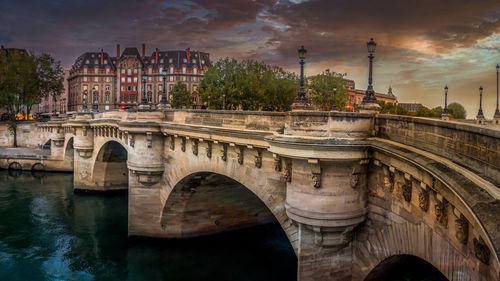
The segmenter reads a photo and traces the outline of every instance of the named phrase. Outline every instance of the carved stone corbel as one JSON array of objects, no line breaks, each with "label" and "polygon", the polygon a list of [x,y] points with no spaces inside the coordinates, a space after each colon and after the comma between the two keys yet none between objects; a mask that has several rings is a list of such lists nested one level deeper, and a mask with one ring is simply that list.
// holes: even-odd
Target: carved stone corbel
[{"label": "carved stone corbel", "polygon": [[262,151],[259,149],[257,149],[257,155],[255,155],[255,159],[254,160],[256,169],[257,168],[261,168],[262,166]]},{"label": "carved stone corbel", "polygon": [[206,156],[209,158],[213,157],[212,156],[212,142],[208,141],[207,140]]},{"label": "carved stone corbel", "polygon": [[393,167],[387,166],[383,168],[384,174],[384,187],[387,192],[392,192],[394,187],[395,177],[395,168]]},{"label": "carved stone corbel", "polygon": [[221,160],[223,161],[227,161],[227,144],[221,144]]},{"label": "carved stone corbel", "polygon": [[321,186],[321,168],[320,163],[318,159],[309,159],[308,162],[311,166],[311,180],[312,178],[314,188],[320,188]]},{"label": "carved stone corbel", "polygon": [[184,152],[186,151],[186,139],[185,137],[181,137],[181,151]]},{"label": "carved stone corbel", "polygon": [[175,137],[176,136],[172,135],[170,137],[170,150],[174,151],[175,149]]},{"label": "carved stone corbel", "polygon": [[239,154],[237,151],[237,155],[238,163],[241,165],[243,165],[244,159],[244,149],[241,145],[239,148]]},{"label": "carved stone corbel", "polygon": [[422,211],[427,212],[429,207],[429,192],[423,189],[421,189],[418,196],[418,204]]},{"label": "carved stone corbel", "polygon": [[361,178],[361,167],[357,168],[359,167],[355,166],[352,171],[350,178],[350,184],[351,188],[356,188],[358,185]]},{"label": "carved stone corbel", "polygon": [[275,155],[274,158],[274,167],[276,172],[281,172],[282,170],[282,164],[281,157],[277,155]]},{"label": "carved stone corbel", "polygon": [[412,183],[411,178],[409,179],[406,178],[406,174],[405,176],[404,183],[401,184],[401,192],[403,197],[406,202],[410,202],[411,201],[412,193]]},{"label": "carved stone corbel", "polygon": [[288,159],[284,160],[285,163],[284,168],[282,172],[282,177],[285,182],[291,182],[292,178],[292,163],[290,159]]},{"label": "carved stone corbel", "polygon": [[488,247],[485,243],[481,236],[479,239],[475,238],[473,240],[475,257],[485,264],[489,264],[490,255],[491,253]]},{"label": "carved stone corbel", "polygon": [[447,205],[448,205],[447,201],[443,198],[443,199],[440,203],[439,199],[435,205],[436,221],[442,225],[446,227],[447,227],[448,220]]},{"label": "carved stone corbel", "polygon": [[147,148],[152,148],[152,132],[147,132],[146,135],[147,144]]},{"label": "carved stone corbel", "polygon": [[458,241],[463,244],[466,245],[468,240],[469,224],[466,218],[461,214],[459,218],[455,220],[456,233],[455,235]]},{"label": "carved stone corbel", "polygon": [[135,143],[135,139],[134,134],[129,134],[129,145],[132,147],[134,147]]},{"label": "carved stone corbel", "polygon": [[198,154],[198,148],[199,140],[197,139],[193,139],[192,149],[192,153],[197,156]]}]

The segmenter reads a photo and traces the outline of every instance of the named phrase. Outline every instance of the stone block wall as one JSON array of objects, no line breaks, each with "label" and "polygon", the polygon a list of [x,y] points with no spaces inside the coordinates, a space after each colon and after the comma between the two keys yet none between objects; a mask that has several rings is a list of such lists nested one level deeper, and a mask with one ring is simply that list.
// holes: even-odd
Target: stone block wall
[{"label": "stone block wall", "polygon": [[491,128],[486,128],[482,126],[424,118],[418,118],[405,116],[385,115],[379,115],[376,119],[376,124],[377,136],[383,138],[391,140],[421,149],[449,159],[466,167],[472,170],[480,175],[489,179],[496,185],[500,185],[500,130],[496,130]]}]

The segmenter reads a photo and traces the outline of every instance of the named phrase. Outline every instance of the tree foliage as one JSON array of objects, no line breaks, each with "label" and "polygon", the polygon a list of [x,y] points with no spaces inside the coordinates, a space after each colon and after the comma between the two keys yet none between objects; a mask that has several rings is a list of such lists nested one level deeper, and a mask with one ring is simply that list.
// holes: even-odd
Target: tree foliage
[{"label": "tree foliage", "polygon": [[464,107],[460,104],[456,102],[455,102],[448,104],[448,111],[452,118],[459,119],[465,119],[466,117],[466,111]]},{"label": "tree foliage", "polygon": [[174,108],[178,108],[189,107],[192,103],[191,96],[185,84],[181,82],[176,83],[173,88],[171,93],[172,95],[172,107]]},{"label": "tree foliage", "polygon": [[391,103],[387,103],[384,101],[378,101],[379,104],[381,108],[380,112],[381,114],[385,114],[390,113],[388,114],[403,115],[410,115],[408,111],[408,110],[403,107],[402,106]]},{"label": "tree foliage", "polygon": [[202,101],[207,101],[212,109],[221,109],[225,105],[226,109],[237,108],[248,110],[285,111],[290,110],[292,104],[297,92],[298,78],[295,74],[287,72],[280,68],[267,65],[264,63],[251,60],[244,60],[240,62],[234,59],[225,58],[218,61],[206,71],[203,79],[200,84],[199,90]]},{"label": "tree foliage", "polygon": [[55,97],[59,96],[63,92],[64,87],[60,79],[63,73],[60,63],[55,61],[50,55],[46,54],[36,56],[23,50],[13,49],[0,49],[0,107],[4,109],[9,116],[9,127],[14,136],[14,146],[17,146],[16,133],[17,128],[16,119],[16,115],[25,109],[28,116],[32,106],[41,102],[41,99],[48,96]]},{"label": "tree foliage", "polygon": [[323,74],[317,75],[312,78],[309,86],[312,90],[312,101],[316,108],[323,111],[330,110],[333,104],[333,88],[336,87],[337,88],[336,101],[336,105],[338,110],[345,110],[348,99],[347,89],[345,87],[345,81],[341,78],[334,75],[334,73]]}]

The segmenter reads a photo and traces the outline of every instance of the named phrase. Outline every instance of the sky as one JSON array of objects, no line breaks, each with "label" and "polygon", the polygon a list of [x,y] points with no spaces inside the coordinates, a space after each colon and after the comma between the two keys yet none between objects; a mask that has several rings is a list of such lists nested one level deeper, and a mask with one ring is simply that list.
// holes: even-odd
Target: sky
[{"label": "sky", "polygon": [[470,118],[474,118],[479,108],[479,87],[483,86],[483,110],[487,119],[491,119],[496,106],[496,64],[500,63],[500,0],[249,0],[173,0],[169,1],[153,0],[2,0],[0,12],[0,44],[6,47],[24,48],[38,53],[48,52],[68,69],[78,56],[87,51],[99,51],[103,49],[111,55],[116,56],[116,44],[126,47],[140,47],[143,42],[149,55],[157,48],[161,50],[190,49],[210,52],[212,62],[225,57],[262,60],[268,64],[280,66],[289,71],[299,72],[297,49],[303,44],[307,50],[305,75],[315,75],[327,69],[341,73],[347,73],[347,78],[355,80],[357,89],[366,89],[368,69],[366,42],[372,37],[377,43],[374,64],[374,87],[377,92],[385,93],[390,85],[400,102],[418,102],[430,107],[444,104],[444,85],[449,87],[449,102],[458,102],[464,105]]}]

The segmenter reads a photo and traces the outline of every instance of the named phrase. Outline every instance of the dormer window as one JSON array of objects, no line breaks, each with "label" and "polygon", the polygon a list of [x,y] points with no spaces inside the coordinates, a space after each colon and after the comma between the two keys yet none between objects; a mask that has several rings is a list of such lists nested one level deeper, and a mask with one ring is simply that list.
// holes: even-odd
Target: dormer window
[{"label": "dormer window", "polygon": [[169,60],[169,63],[173,63],[173,59],[171,57]]}]

